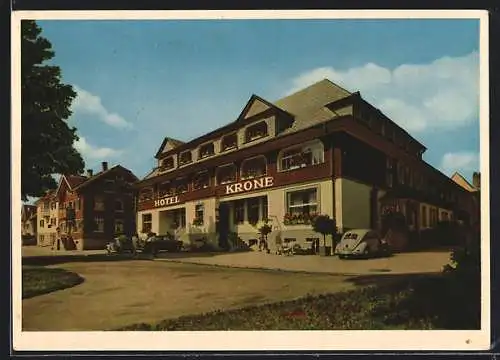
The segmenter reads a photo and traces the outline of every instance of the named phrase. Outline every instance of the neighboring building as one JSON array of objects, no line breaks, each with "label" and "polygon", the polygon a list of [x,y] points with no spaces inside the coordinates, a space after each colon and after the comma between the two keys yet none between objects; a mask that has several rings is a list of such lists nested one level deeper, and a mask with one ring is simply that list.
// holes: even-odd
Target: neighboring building
[{"label": "neighboring building", "polygon": [[21,231],[22,237],[36,237],[37,221],[37,206],[31,205],[23,204],[21,214],[21,224],[22,228]]},{"label": "neighboring building", "polygon": [[35,204],[37,208],[37,245],[42,246],[54,246],[57,237],[58,215],[58,203],[53,190],[52,191],[48,191],[46,195],[36,201]]},{"label": "neighboring building", "polygon": [[138,184],[137,224],[142,234],[151,231],[161,235],[173,232],[186,243],[202,237],[214,243],[225,243],[230,232],[234,232],[251,245],[258,237],[258,224],[264,219],[270,219],[273,231],[268,237],[271,248],[286,239],[294,240],[301,245],[318,241],[320,235],[312,231],[309,220],[314,214],[325,214],[335,218],[340,232],[353,228],[380,228],[381,214],[386,208],[394,207],[405,214],[411,229],[419,230],[435,226],[439,220],[453,219],[460,209],[459,199],[469,196],[468,192],[422,159],[425,147],[377,109],[361,98],[359,92],[351,93],[326,79],[273,103],[253,94],[235,121],[186,143],[168,138],[164,140],[155,156],[158,166]]},{"label": "neighboring building", "polygon": [[478,224],[480,220],[480,212],[481,208],[480,201],[480,172],[473,172],[472,184],[466,180],[463,176],[457,172],[452,175],[451,179],[463,188],[469,192],[471,196],[464,197],[462,200],[462,208],[467,209],[463,216],[470,225]]},{"label": "neighboring building", "polygon": [[119,165],[109,168],[107,162],[102,162],[102,168],[99,173],[93,174],[92,170],[87,170],[87,176],[63,175],[60,180],[59,185],[55,194],[59,203],[59,228],[64,248],[84,250],[91,249],[104,249],[106,242],[111,240],[117,235],[124,234],[131,235],[135,230],[134,189],[132,185],[139,180],[131,171]]}]

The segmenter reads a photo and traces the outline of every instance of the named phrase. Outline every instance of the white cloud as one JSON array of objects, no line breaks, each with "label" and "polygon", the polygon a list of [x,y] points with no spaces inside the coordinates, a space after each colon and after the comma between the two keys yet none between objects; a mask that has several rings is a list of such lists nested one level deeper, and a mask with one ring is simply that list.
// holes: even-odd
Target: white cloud
[{"label": "white cloud", "polygon": [[350,91],[360,91],[363,98],[380,109],[393,120],[407,130],[417,132],[432,129],[448,129],[465,125],[477,121],[479,97],[479,56],[476,51],[462,57],[443,57],[427,64],[403,64],[391,70],[369,62],[363,66],[342,70],[326,67],[317,68],[306,72],[293,79],[291,89],[287,94],[291,93],[326,78],[336,83]]},{"label": "white cloud", "polygon": [[450,175],[456,171],[468,172],[469,171],[479,171],[479,154],[475,152],[467,151],[462,151],[460,152],[453,152],[447,153],[443,155],[440,167],[444,173]]},{"label": "white cloud", "polygon": [[104,106],[99,96],[93,94],[75,85],[74,86],[77,95],[72,104],[72,109],[76,114],[78,112],[97,116],[103,122],[113,127],[126,129],[128,128],[132,128],[132,124],[118,114],[109,112]]},{"label": "white cloud", "polygon": [[84,158],[93,159],[99,159],[106,160],[106,159],[120,156],[124,151],[105,147],[100,147],[94,146],[88,143],[84,137],[80,136],[78,141],[74,142],[74,147],[79,151]]}]

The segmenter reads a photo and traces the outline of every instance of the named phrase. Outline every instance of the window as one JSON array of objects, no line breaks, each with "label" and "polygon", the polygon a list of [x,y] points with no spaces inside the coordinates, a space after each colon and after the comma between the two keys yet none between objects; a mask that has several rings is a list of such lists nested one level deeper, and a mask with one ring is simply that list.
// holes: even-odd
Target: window
[{"label": "window", "polygon": [[386,160],[386,185],[390,188],[392,188],[394,185],[394,159],[387,157]]},{"label": "window", "polygon": [[221,146],[222,151],[224,151],[236,148],[237,146],[237,134],[235,133],[233,134],[227,135],[222,139]]},{"label": "window", "polygon": [[426,206],[422,206],[421,212],[421,223],[423,228],[426,228],[427,226],[427,208]]},{"label": "window", "polygon": [[194,177],[193,182],[193,190],[195,190],[207,188],[210,186],[210,177],[208,171],[204,171],[199,173]]},{"label": "window", "polygon": [[39,225],[42,229],[44,226],[44,220],[40,220],[39,223]]},{"label": "window", "polygon": [[77,199],[75,203],[76,203],[76,208],[74,209],[79,210],[81,209],[81,200],[79,199]]},{"label": "window", "polygon": [[249,126],[246,130],[245,133],[245,138],[246,142],[252,141],[266,136],[268,135],[267,122],[266,124],[265,120],[254,125]]},{"label": "window", "polygon": [[139,197],[139,201],[145,201],[152,200],[153,198],[153,191],[151,188],[148,188],[140,190]]},{"label": "window", "polygon": [[94,210],[103,211],[104,211],[105,207],[104,200],[102,197],[95,197]]},{"label": "window", "polygon": [[241,179],[247,179],[261,176],[266,175],[267,170],[266,165],[267,167],[267,162],[265,156],[261,156],[254,158],[243,161],[241,172]]},{"label": "window", "polygon": [[158,186],[158,191],[159,197],[172,196],[174,193],[170,182],[163,182],[165,183],[160,183]]},{"label": "window", "polygon": [[260,210],[259,198],[250,198],[246,200],[248,201],[247,202],[248,222],[254,225],[258,223],[259,220]]},{"label": "window", "polygon": [[317,192],[316,187],[311,189],[302,190],[298,191],[288,192],[286,201],[287,205],[287,211],[285,223],[292,223],[301,224],[308,223],[312,217],[313,217],[318,213]]},{"label": "window", "polygon": [[236,181],[236,171],[237,173],[236,167],[233,163],[229,165],[225,165],[218,168],[216,177],[217,179],[217,184],[221,185],[231,183]]},{"label": "window", "polygon": [[95,231],[98,232],[104,232],[104,218],[100,216],[96,216],[94,219],[95,225],[96,226]]},{"label": "window", "polygon": [[234,222],[235,224],[239,224],[244,222],[245,202],[244,200],[236,200],[234,203]]},{"label": "window", "polygon": [[193,225],[200,226],[204,224],[204,205],[202,204],[197,204],[195,207],[195,215],[193,223]]},{"label": "window", "polygon": [[142,233],[147,233],[151,231],[152,227],[152,214],[148,213],[149,214],[143,214],[142,217]]},{"label": "window", "polygon": [[192,152],[190,151],[186,151],[182,153],[181,152],[179,161],[180,165],[183,165],[192,162]]},{"label": "window", "polygon": [[50,206],[51,210],[55,210],[56,208],[56,203],[55,202],[51,202]]},{"label": "window", "polygon": [[188,183],[185,178],[178,178],[180,179],[176,179],[176,182],[175,193],[178,194],[186,193],[188,190]]},{"label": "window", "polygon": [[438,213],[437,209],[433,208],[431,208],[430,211],[430,227],[433,227],[437,225],[438,217]]},{"label": "window", "polygon": [[116,199],[115,202],[115,211],[118,212],[123,212],[124,210],[124,205],[122,200],[120,199]]},{"label": "window", "polygon": [[56,218],[51,218],[51,225],[56,225]]},{"label": "window", "polygon": [[286,150],[280,153],[278,161],[281,171],[291,170],[309,166],[319,164],[324,162],[324,149],[323,145],[321,141],[316,141],[311,143],[306,144]]},{"label": "window", "polygon": [[441,221],[448,221],[449,219],[448,213],[444,211],[442,211],[441,214]]},{"label": "window", "polygon": [[214,150],[214,145],[213,143],[210,143],[200,146],[199,153],[199,157],[200,159],[214,155],[215,151]]},{"label": "window", "polygon": [[123,234],[124,230],[124,223],[122,219],[115,219],[114,228],[115,235],[116,234]]},{"label": "window", "polygon": [[264,196],[262,199],[262,217],[264,221],[268,220],[268,201],[267,196]]},{"label": "window", "polygon": [[161,169],[166,170],[172,169],[174,166],[174,158],[171,156],[161,161]]}]

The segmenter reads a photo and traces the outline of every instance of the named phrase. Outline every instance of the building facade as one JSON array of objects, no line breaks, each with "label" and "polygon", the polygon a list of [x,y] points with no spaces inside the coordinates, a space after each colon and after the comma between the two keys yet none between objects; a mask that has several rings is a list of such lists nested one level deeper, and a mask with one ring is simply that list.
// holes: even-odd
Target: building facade
[{"label": "building facade", "polygon": [[426,148],[378,110],[361,98],[360,93],[350,93],[326,79],[273,103],[255,95],[251,97],[237,119],[227,125],[186,143],[168,138],[164,140],[155,156],[158,166],[138,183],[137,224],[141,233],[153,232],[159,235],[173,234],[186,243],[203,238],[215,244],[225,243],[229,234],[234,233],[250,245],[257,241],[259,224],[268,219],[273,231],[267,236],[272,249],[287,239],[307,248],[322,237],[311,229],[310,219],[320,213],[335,218],[340,232],[355,228],[380,228],[381,214],[387,209],[394,208],[404,213],[411,229],[419,230],[435,226],[438,221],[454,219],[461,209],[460,201],[467,201],[469,193],[423,160],[422,156]]},{"label": "building facade", "polygon": [[46,195],[42,197],[35,202],[37,209],[37,245],[44,247],[52,246],[56,243],[57,235],[57,228],[59,224],[58,215],[59,210],[58,206],[58,202],[54,191],[49,191]]},{"label": "building facade", "polygon": [[24,204],[21,211],[21,233],[23,238],[36,238],[37,230],[37,206]]},{"label": "building facade", "polygon": [[112,240],[115,236],[123,234],[130,235],[135,231],[134,184],[138,179],[131,171],[119,165],[109,168],[107,162],[103,162],[101,171],[95,174],[91,170],[87,170],[87,176],[63,175],[60,180],[55,196],[58,202],[58,229],[61,246],[68,250],[73,249],[85,250],[96,249],[103,249],[108,241]]}]

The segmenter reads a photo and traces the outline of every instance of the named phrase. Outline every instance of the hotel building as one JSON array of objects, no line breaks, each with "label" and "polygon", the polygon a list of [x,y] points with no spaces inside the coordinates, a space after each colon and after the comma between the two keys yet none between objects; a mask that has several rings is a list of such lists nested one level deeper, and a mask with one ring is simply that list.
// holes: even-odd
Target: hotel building
[{"label": "hotel building", "polygon": [[312,230],[309,219],[315,214],[325,214],[335,218],[340,232],[355,228],[379,228],[384,208],[391,207],[403,212],[411,229],[417,231],[435,226],[439,221],[459,218],[468,221],[469,192],[424,161],[422,156],[427,148],[381,112],[363,99],[359,92],[351,93],[326,79],[273,103],[253,94],[236,120],[186,143],[166,137],[155,156],[158,166],[138,183],[137,224],[141,233],[153,232],[159,235],[173,233],[187,244],[202,237],[215,244],[225,244],[229,233],[235,233],[250,246],[258,240],[258,224],[268,218],[273,231],[267,236],[271,249],[288,238],[306,248],[323,237]]}]

